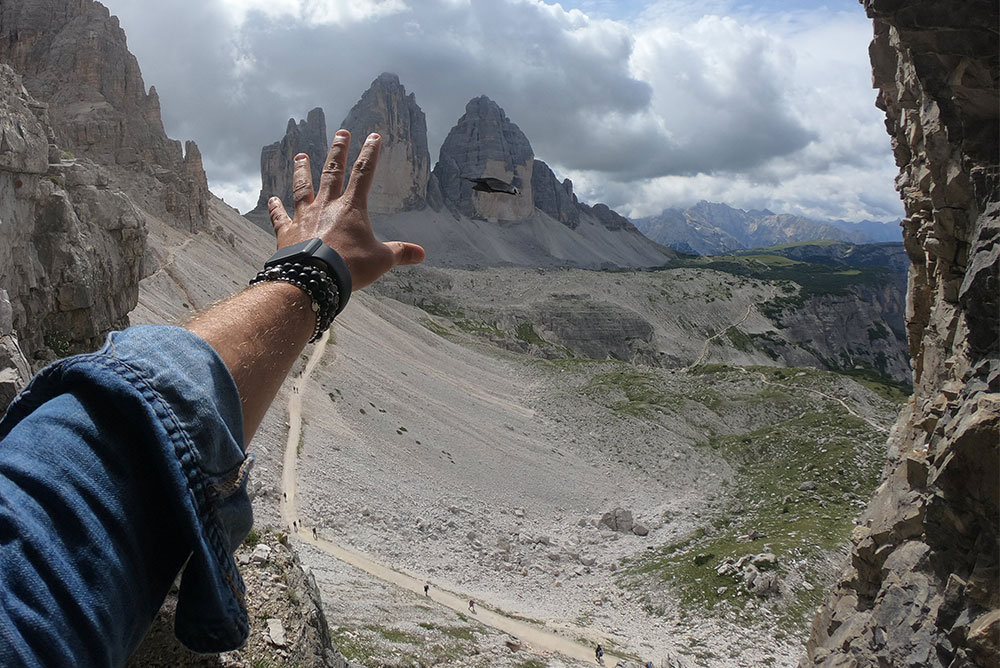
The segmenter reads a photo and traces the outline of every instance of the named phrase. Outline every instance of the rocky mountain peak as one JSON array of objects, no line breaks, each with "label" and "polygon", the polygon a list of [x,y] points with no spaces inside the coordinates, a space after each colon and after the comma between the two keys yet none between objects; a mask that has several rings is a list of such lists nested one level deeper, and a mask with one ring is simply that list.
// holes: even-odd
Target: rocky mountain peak
[{"label": "rocky mountain peak", "polygon": [[203,170],[195,174],[196,161],[186,161],[180,142],[169,139],[164,132],[158,96],[153,88],[147,93],[136,58],[127,50],[126,35],[105,6],[93,0],[38,0],[31,2],[5,2],[0,5],[0,59],[24,77],[24,85],[33,97],[49,104],[49,118],[60,146],[112,169],[119,165],[131,174],[142,173],[159,180],[164,206],[179,226],[194,230],[205,227],[208,191]]},{"label": "rocky mountain peak", "polygon": [[341,126],[351,132],[352,140],[348,160],[348,170],[353,165],[368,134],[378,132],[382,137],[382,147],[377,171],[369,199],[369,210],[379,215],[424,208],[431,174],[430,159],[427,141],[426,119],[412,92],[408,94],[396,74],[386,72],[379,75],[346,116]]},{"label": "rocky mountain peak", "polygon": [[293,157],[299,153],[306,153],[309,157],[314,187],[318,187],[322,170],[329,148],[324,110],[317,107],[309,111],[306,118],[297,122],[292,117],[288,121],[284,137],[280,140],[264,147],[261,152],[261,170],[262,186],[256,207],[245,216],[264,229],[270,232],[272,228],[268,214],[267,201],[273,196],[278,196],[289,210],[293,205],[292,179]]},{"label": "rocky mountain peak", "polygon": [[[441,148],[439,161],[433,170],[447,205],[466,216],[490,220],[524,220],[534,213],[532,182],[534,156],[530,143],[520,128],[509,119],[498,104],[486,96],[480,96],[468,101],[464,114],[450,131]],[[512,184],[520,190],[520,196],[472,191],[472,185],[465,178],[494,177]]]}]

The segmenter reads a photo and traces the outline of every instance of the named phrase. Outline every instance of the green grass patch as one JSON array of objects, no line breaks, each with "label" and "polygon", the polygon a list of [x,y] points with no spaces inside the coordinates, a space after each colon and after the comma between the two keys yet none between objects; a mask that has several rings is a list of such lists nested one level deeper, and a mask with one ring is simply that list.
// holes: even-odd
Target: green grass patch
[{"label": "green grass patch", "polygon": [[430,319],[422,319],[421,324],[427,329],[441,337],[447,338],[453,335],[453,332],[448,328]]},{"label": "green grass patch", "polygon": [[656,374],[637,370],[630,367],[624,367],[615,371],[597,374],[588,381],[581,390],[584,395],[601,402],[615,412],[638,417],[648,417],[669,408],[679,408],[682,403],[681,399],[662,390]]},{"label": "green grass patch", "polygon": [[[878,482],[883,462],[879,452],[883,436],[836,404],[829,404],[821,410],[805,412],[799,416],[743,434],[712,438],[707,445],[732,465],[736,473],[730,491],[732,510],[715,518],[709,528],[630,564],[623,578],[649,578],[669,584],[684,606],[708,611],[727,605],[750,621],[757,613],[743,610],[747,600],[756,597],[731,575],[718,575],[716,569],[722,560],[770,551],[778,557],[780,575],[786,574],[792,563],[804,564],[798,570],[813,589],[800,587],[782,597],[775,606],[783,628],[804,629],[826,586],[822,573],[809,565],[847,541],[860,505],[856,501],[867,499]],[[799,492],[798,487],[806,481],[817,483],[815,489]],[[756,540],[740,540],[753,531],[764,535]]]},{"label": "green grass patch", "polygon": [[520,661],[515,664],[515,668],[545,668],[546,664],[538,659],[525,659]]},{"label": "green grass patch", "polygon": [[244,540],[244,545],[251,549],[255,547],[260,542],[261,538],[259,532],[255,528],[251,528],[251,529]]},{"label": "green grass patch", "polygon": [[874,392],[883,398],[895,404],[904,404],[911,395],[913,390],[912,386],[898,382],[874,369],[864,368],[859,369],[851,368],[840,372]]},{"label": "green grass patch", "polygon": [[747,352],[753,349],[753,340],[751,336],[745,333],[736,327],[732,326],[726,330],[725,334],[734,348],[743,352]]},{"label": "green grass patch", "polygon": [[543,346],[548,345],[548,342],[537,333],[531,323],[519,323],[515,331],[515,337],[520,340],[524,341],[528,343]]}]

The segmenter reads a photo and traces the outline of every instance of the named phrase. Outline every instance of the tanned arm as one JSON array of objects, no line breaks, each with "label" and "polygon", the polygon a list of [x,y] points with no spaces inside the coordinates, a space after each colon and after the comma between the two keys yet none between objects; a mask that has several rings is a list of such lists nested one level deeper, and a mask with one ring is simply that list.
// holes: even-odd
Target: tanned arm
[{"label": "tanned arm", "polygon": [[[343,257],[350,271],[355,290],[370,284],[394,266],[419,263],[425,258],[424,250],[418,245],[400,242],[380,242],[374,237],[367,209],[367,201],[378,161],[381,139],[376,133],[368,137],[353,167],[350,183],[343,189],[350,138],[348,130],[338,130],[323,168],[319,190],[314,192],[308,156],[302,153],[295,157],[293,175],[294,217],[290,219],[278,197],[269,199],[269,214],[276,233],[278,249],[313,238],[319,238]],[[221,357],[235,380],[242,402],[245,439],[249,444],[282,383],[313,332],[315,320],[308,295],[297,287],[283,282],[263,282],[246,289],[197,316],[185,326],[209,343]]]}]

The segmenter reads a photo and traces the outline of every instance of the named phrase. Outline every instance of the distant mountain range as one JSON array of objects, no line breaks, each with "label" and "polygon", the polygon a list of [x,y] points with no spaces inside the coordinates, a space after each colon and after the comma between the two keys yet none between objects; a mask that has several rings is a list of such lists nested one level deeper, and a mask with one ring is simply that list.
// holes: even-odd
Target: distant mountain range
[{"label": "distant mountain range", "polygon": [[789,214],[777,214],[766,209],[745,211],[724,204],[702,201],[694,206],[684,210],[673,208],[664,210],[660,215],[636,219],[632,221],[639,230],[653,241],[684,253],[707,255],[722,254],[759,247],[818,240],[829,240],[860,244],[882,242],[900,242],[902,238],[898,222],[863,221],[855,223],[840,220],[823,222]]}]

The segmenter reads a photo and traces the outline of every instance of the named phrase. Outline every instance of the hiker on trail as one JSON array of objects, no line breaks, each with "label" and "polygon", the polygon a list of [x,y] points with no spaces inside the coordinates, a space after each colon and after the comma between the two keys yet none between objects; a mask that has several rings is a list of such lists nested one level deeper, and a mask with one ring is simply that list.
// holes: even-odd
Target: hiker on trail
[{"label": "hiker on trail", "polygon": [[469,609],[471,613],[476,614],[475,604],[474,600],[470,599],[469,604]]},{"label": "hiker on trail", "polygon": [[429,584],[425,583],[423,586],[423,588],[425,596],[429,596]]},{"label": "hiker on trail", "polygon": [[595,656],[598,664],[603,665],[604,650],[601,644],[597,644],[595,651]]},{"label": "hiker on trail", "polygon": [[183,567],[174,631],[180,642],[198,653],[217,653],[242,647],[251,631],[243,584],[233,554],[254,525],[247,481],[253,461],[246,449],[291,369],[310,340],[318,340],[346,304],[352,290],[368,286],[394,266],[422,262],[424,249],[410,243],[377,241],[366,209],[382,139],[374,133],[365,140],[345,191],[350,133],[336,132],[315,191],[308,156],[298,153],[294,162],[294,216],[290,218],[278,197],[268,201],[278,251],[245,289],[207,309],[182,326],[138,326],[112,333],[99,351],[56,362],[41,371],[9,406],[0,423],[0,659],[2,666],[124,666],[145,635]]},{"label": "hiker on trail", "polygon": [[313,538],[315,539],[318,537],[317,534],[317,530],[314,526],[312,529]]}]

